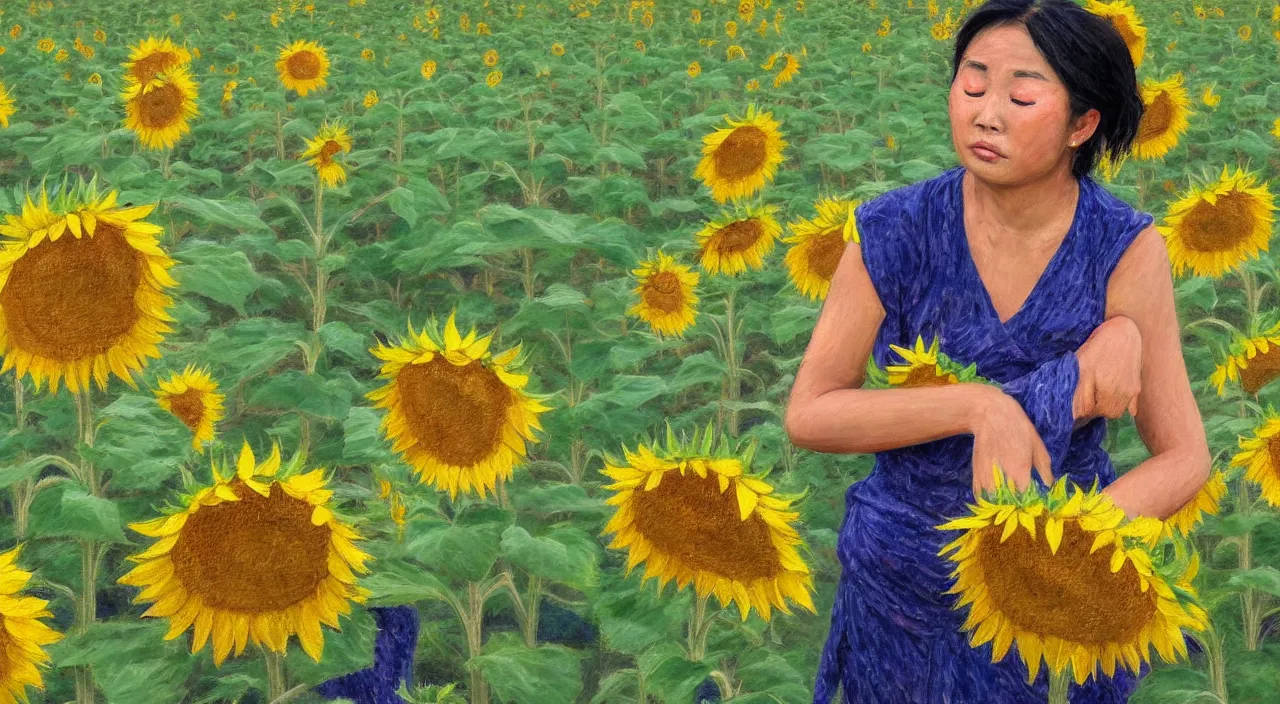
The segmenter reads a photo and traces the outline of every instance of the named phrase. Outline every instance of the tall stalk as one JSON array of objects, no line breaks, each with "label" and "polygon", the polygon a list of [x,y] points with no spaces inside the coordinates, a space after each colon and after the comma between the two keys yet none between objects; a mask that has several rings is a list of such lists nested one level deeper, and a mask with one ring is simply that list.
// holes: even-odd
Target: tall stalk
[{"label": "tall stalk", "polygon": [[[81,592],[77,605],[75,629],[77,634],[84,635],[96,618],[96,589],[98,554],[98,546],[96,541],[81,538],[82,557],[81,568]],[[86,447],[92,447],[94,440],[94,426],[90,390],[87,385],[76,392],[75,397],[80,442]],[[77,704],[95,704],[95,688],[91,665],[78,666],[75,683]],[[91,461],[82,454],[80,460],[78,478],[93,496],[99,496],[100,492],[95,469]]]},{"label": "tall stalk", "polygon": [[286,686],[284,660],[283,655],[268,648],[264,647],[268,685],[267,702],[274,702],[285,694]]}]

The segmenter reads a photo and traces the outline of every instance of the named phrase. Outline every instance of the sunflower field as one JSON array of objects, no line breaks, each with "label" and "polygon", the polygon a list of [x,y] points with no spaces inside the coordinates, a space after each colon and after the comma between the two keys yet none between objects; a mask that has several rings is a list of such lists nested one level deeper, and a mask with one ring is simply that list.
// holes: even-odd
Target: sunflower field
[{"label": "sunflower field", "polygon": [[[788,393],[845,244],[858,237],[853,207],[885,191],[937,175],[956,163],[946,108],[954,33],[979,0],[349,0],[254,2],[16,0],[0,5],[0,332],[0,701],[135,704],[810,702],[840,572],[835,548],[848,486],[869,473],[874,457],[802,451],[781,427]],[[1066,677],[1152,664],[1132,702],[1280,703],[1280,383],[1280,269],[1269,249],[1275,206],[1267,182],[1280,172],[1280,4],[1253,1],[1081,0],[1120,29],[1134,55],[1147,109],[1133,155],[1099,170],[1109,190],[1157,218],[1172,257],[1185,357],[1215,459],[1211,481],[1174,516],[1125,520],[1096,493],[1001,494],[966,518],[957,562],[969,566],[986,530],[1045,558],[1035,569],[1095,570],[1094,601],[1123,605],[1125,633],[1090,643],[1072,628],[1079,603],[1046,604],[1055,632],[1016,639],[998,599],[979,599],[974,644]],[[870,380],[887,387],[983,381],[935,341],[923,340]],[[1149,456],[1130,418],[1112,422],[1107,448],[1121,474]],[[956,588],[986,594],[972,568]]]}]

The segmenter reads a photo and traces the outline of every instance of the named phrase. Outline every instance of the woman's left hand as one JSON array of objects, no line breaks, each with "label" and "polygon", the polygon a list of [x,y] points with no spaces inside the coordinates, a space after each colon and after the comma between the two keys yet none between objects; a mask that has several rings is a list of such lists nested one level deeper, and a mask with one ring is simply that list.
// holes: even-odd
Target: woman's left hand
[{"label": "woman's left hand", "polygon": [[1110,419],[1120,418],[1126,410],[1136,418],[1139,394],[1141,390],[1142,338],[1136,323],[1126,316],[1116,315],[1098,326],[1076,353],[1080,367],[1076,414],[1076,418],[1102,415]]}]

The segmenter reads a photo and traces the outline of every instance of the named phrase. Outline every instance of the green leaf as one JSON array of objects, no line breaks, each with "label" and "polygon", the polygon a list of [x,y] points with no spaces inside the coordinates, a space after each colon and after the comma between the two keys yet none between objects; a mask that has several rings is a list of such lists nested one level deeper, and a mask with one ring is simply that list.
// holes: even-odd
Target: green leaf
[{"label": "green leaf", "polygon": [[479,582],[488,575],[500,553],[500,537],[505,525],[495,522],[467,526],[451,525],[428,531],[408,544],[407,551],[429,567],[467,581]]},{"label": "green leaf", "polygon": [[36,477],[49,464],[53,456],[49,455],[43,455],[16,464],[0,467],[0,489],[5,489],[19,482]]},{"label": "green leaf", "polygon": [[314,416],[336,420],[346,418],[350,410],[354,380],[347,374],[347,380],[337,377],[328,379],[299,370],[289,370],[273,376],[256,387],[246,402],[251,406],[289,411],[298,410]]},{"label": "green leaf", "polygon": [[1192,306],[1207,312],[1212,312],[1217,303],[1217,291],[1212,278],[1196,276],[1188,279],[1178,284],[1175,289],[1178,302],[1183,304]]},{"label": "green leaf", "polygon": [[580,654],[569,648],[558,645],[543,645],[528,649],[514,633],[494,633],[486,643],[482,654],[468,660],[468,667],[479,669],[501,702],[513,704],[574,704],[582,688]]},{"label": "green leaf", "polygon": [[519,512],[546,515],[560,512],[583,513],[597,513],[614,510],[600,499],[590,497],[582,487],[574,484],[548,484],[544,483],[524,488],[517,492],[512,492],[511,500]]},{"label": "green leaf", "polygon": [[368,352],[369,340],[354,331],[346,322],[334,321],[322,325],[318,332],[320,339],[324,346],[341,353],[353,361],[363,363],[371,359]]},{"label": "green leaf", "polygon": [[81,486],[69,484],[57,484],[39,493],[32,503],[30,529],[33,534],[49,536],[67,536],[89,540],[129,544],[129,541],[124,534],[118,508],[112,500],[91,495]]},{"label": "green leaf", "polygon": [[773,341],[780,345],[788,344],[798,336],[806,334],[812,334],[816,321],[818,309],[813,306],[801,305],[790,305],[773,310],[769,316],[768,332]]},{"label": "green leaf", "polygon": [[598,150],[596,160],[605,162],[616,163],[630,169],[639,170],[644,170],[646,165],[642,156],[633,149],[619,145],[608,145]]},{"label": "green leaf", "polygon": [[[46,647],[56,667],[63,668],[86,664],[93,666],[95,682],[105,696],[105,702],[128,702],[132,704],[171,704],[182,700],[186,693],[186,681],[192,670],[193,664],[185,637],[167,641],[162,638],[168,629],[168,621],[148,619],[144,621],[91,622],[83,635],[69,629],[61,641]],[[69,672],[63,676],[70,678]]]},{"label": "green leaf", "polygon": [[531,574],[564,584],[582,591],[595,586],[600,552],[597,540],[583,530],[569,525],[561,524],[536,537],[520,526],[510,526],[503,532],[501,545],[504,557]]},{"label": "green leaf", "polygon": [[380,421],[379,411],[369,407],[352,406],[343,425],[344,443],[342,459],[345,463],[373,465],[379,463],[392,461],[394,457],[389,444],[382,436],[379,429]]},{"label": "green leaf", "polygon": [[910,183],[928,179],[938,175],[943,171],[942,167],[932,163],[919,159],[911,159],[900,164],[900,173],[903,180]]},{"label": "green leaf", "polygon": [[556,309],[573,308],[586,309],[586,296],[581,292],[565,284],[559,283],[549,285],[543,295],[536,298],[534,302]]},{"label": "green leaf", "polygon": [[199,220],[239,231],[271,230],[261,219],[257,207],[250,200],[213,200],[189,196],[176,196],[168,199],[167,204],[189,213]]},{"label": "green leaf", "polygon": [[415,200],[414,193],[405,187],[397,187],[387,196],[387,201],[392,211],[404,220],[412,228],[419,218],[414,206]]},{"label": "green leaf", "polygon": [[1226,585],[1243,588],[1253,588],[1280,598],[1280,570],[1270,566],[1261,566],[1249,570],[1235,573],[1227,580]]},{"label": "green leaf", "polygon": [[190,240],[173,256],[184,263],[174,267],[173,274],[183,290],[192,292],[233,308],[241,315],[245,315],[244,304],[246,299],[256,291],[262,282],[261,278],[254,270],[247,257],[242,253],[213,242]]},{"label": "green leaf", "polygon": [[673,643],[665,643],[640,656],[640,666],[646,673],[646,685],[665,702],[692,702],[697,689],[710,674],[712,666],[705,662],[691,662],[685,658],[679,647]]},{"label": "green leaf", "polygon": [[447,586],[431,573],[401,560],[377,560],[377,565],[371,574],[361,580],[361,585],[374,593],[368,600],[366,606],[393,606],[413,604],[425,600],[444,600],[446,595],[456,599]]}]

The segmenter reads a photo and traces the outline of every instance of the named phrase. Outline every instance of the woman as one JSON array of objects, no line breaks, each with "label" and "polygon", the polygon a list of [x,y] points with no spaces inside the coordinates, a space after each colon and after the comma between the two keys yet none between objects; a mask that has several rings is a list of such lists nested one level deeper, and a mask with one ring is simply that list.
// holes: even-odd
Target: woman
[{"label": "woman", "polygon": [[[968,606],[956,610],[950,561],[936,553],[957,535],[932,527],[964,514],[981,491],[994,489],[991,468],[996,462],[1019,489],[1065,475],[1082,488],[1096,482],[1126,514],[1168,518],[1208,479],[1211,458],[1183,361],[1167,250],[1149,214],[1136,211],[1089,178],[1101,153],[1122,158],[1135,137],[1143,109],[1129,52],[1112,25],[1066,0],[989,0],[972,14],[957,36],[949,104],[952,138],[962,166],[865,202],[854,211],[861,242],[847,244],[791,393],[785,423],[796,445],[829,453],[877,453],[872,475],[850,486],[837,549],[842,571],[813,701],[827,703],[840,683],[850,704],[1016,704],[1047,701],[1047,667],[1029,684],[1027,667],[1012,647],[1001,661],[992,664],[992,641],[973,649],[962,629]],[[965,383],[921,388],[859,389],[869,354],[881,367],[895,363],[888,344],[908,346],[938,335],[941,351],[999,385]],[[1102,444],[1108,418],[1118,418],[1128,409],[1152,457],[1118,479]],[[1120,665],[1112,678],[1099,670],[1083,684],[1068,687],[1072,704],[1125,703],[1150,668],[1144,661],[1137,676]],[[1094,612],[1065,614],[1083,625],[1106,623],[1105,602]]]}]

